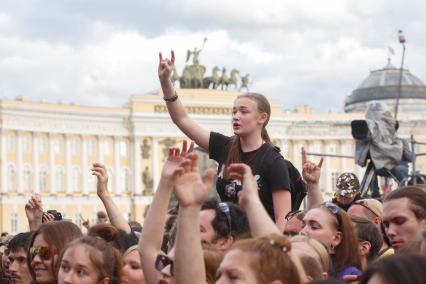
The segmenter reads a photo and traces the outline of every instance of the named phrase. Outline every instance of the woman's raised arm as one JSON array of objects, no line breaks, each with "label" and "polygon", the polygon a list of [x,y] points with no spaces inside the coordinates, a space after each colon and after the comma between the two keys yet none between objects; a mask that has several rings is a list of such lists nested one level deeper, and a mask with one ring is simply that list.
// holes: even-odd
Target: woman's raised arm
[{"label": "woman's raised arm", "polygon": [[209,146],[209,139],[210,131],[203,128],[189,117],[186,112],[184,107],[178,97],[178,95],[174,88],[170,78],[174,69],[175,59],[174,51],[171,51],[171,59],[165,58],[164,60],[160,51],[159,56],[158,74],[167,108],[173,122],[178,126],[181,131],[198,145],[207,150]]}]

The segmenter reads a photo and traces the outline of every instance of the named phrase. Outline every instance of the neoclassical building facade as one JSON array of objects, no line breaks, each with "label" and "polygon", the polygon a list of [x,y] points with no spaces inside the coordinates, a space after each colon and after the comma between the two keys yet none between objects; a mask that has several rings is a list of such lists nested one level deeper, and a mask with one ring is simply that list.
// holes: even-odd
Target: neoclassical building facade
[{"label": "neoclassical building facade", "polygon": [[[143,222],[145,212],[159,179],[162,165],[167,154],[168,147],[179,144],[186,137],[172,122],[167,112],[161,91],[140,95],[133,95],[125,106],[117,108],[93,107],[69,104],[28,101],[25,97],[14,100],[0,99],[0,230],[14,233],[28,229],[24,207],[32,193],[42,194],[44,209],[55,209],[81,226],[82,219],[95,219],[96,212],[104,209],[96,194],[96,180],[90,170],[94,162],[105,163],[110,177],[108,186],[110,193],[126,218]],[[354,152],[354,142],[351,135],[350,122],[355,119],[363,119],[363,112],[331,113],[315,113],[307,106],[298,107],[292,112],[283,112],[283,101],[271,99],[272,115],[268,128],[274,143],[281,148],[283,155],[301,169],[301,148],[305,147],[310,152],[336,154],[352,156]],[[231,109],[233,100],[240,93],[206,89],[179,89],[178,94],[191,117],[207,129],[231,135]],[[355,165],[353,159],[327,157],[324,162],[321,181],[321,187],[326,198],[331,197],[336,177],[343,172],[350,171],[362,176],[364,169]],[[426,116],[420,112],[403,112],[398,116],[401,123],[399,135],[407,138],[413,133],[418,140],[426,141]],[[426,161],[419,157],[418,170],[426,170]],[[204,168],[210,162],[204,155],[202,160]],[[426,150],[419,147],[417,151]]]}]

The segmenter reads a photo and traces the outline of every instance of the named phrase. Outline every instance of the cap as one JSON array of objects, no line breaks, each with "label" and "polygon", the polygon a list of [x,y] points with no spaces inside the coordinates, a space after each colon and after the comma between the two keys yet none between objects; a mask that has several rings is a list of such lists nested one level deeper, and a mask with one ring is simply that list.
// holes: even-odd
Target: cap
[{"label": "cap", "polygon": [[361,199],[354,202],[354,203],[362,206],[368,210],[369,210],[378,217],[382,218],[383,210],[383,206],[381,202],[375,199]]},{"label": "cap", "polygon": [[338,196],[351,197],[355,196],[360,190],[360,184],[358,179],[356,175],[352,173],[342,173],[338,178],[336,183],[337,193]]}]

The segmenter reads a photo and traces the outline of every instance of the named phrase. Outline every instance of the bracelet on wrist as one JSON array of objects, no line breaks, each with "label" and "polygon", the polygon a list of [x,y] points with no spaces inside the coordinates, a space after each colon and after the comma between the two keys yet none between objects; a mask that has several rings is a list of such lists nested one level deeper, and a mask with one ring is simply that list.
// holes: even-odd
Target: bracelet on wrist
[{"label": "bracelet on wrist", "polygon": [[171,103],[175,102],[178,98],[178,96],[176,90],[174,95],[175,96],[173,96],[169,98],[163,97],[163,100],[167,103]]}]

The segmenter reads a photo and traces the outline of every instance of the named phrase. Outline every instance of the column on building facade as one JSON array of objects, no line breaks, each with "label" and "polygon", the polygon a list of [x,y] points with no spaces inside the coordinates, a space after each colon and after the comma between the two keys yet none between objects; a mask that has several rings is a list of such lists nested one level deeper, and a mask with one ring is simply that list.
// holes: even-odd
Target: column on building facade
[{"label": "column on building facade", "polygon": [[140,141],[140,137],[134,136],[133,139],[133,155],[132,159],[133,169],[133,193],[136,195],[140,195],[142,194],[141,181],[141,156]]},{"label": "column on building facade", "polygon": [[22,135],[23,135],[21,131],[18,131],[17,134],[17,149],[16,153],[17,157],[17,169],[16,174],[17,172],[17,191],[18,193],[22,193],[23,191],[23,183],[22,185],[23,177],[23,162]]},{"label": "column on building facade", "polygon": [[72,179],[73,177],[73,173],[71,163],[71,139],[70,135],[65,135],[65,162],[66,182],[66,193],[70,195],[71,193],[72,195],[73,189],[72,187],[73,183]]},{"label": "column on building facade", "polygon": [[7,176],[7,151],[6,146],[7,148],[6,141],[6,132],[4,129],[0,129],[0,163],[1,163],[0,167],[1,189],[1,194],[6,194],[7,192],[7,182],[6,184]]},{"label": "column on building facade", "polygon": [[82,172],[81,177],[82,175],[82,190],[83,194],[87,195],[88,193],[88,180],[89,174],[88,159],[87,154],[88,156],[87,149],[87,143],[85,135],[81,135],[81,160],[80,158]]},{"label": "column on building facade", "polygon": [[116,195],[120,195],[121,193],[121,176],[120,159],[121,155],[120,154],[120,137],[114,137],[114,166],[115,178],[114,182],[115,192]]},{"label": "column on building facade", "polygon": [[50,175],[49,176],[49,185],[51,195],[56,193],[56,181],[55,176],[56,178],[55,158],[55,150],[54,135],[51,133],[49,133],[48,157],[49,171]]},{"label": "column on building facade", "polygon": [[159,181],[158,178],[158,158],[159,160],[158,153],[158,144],[157,137],[152,137],[152,152],[151,150],[152,156],[152,167],[153,185],[153,191],[155,192]]},{"label": "column on building facade", "polygon": [[[40,191],[39,170],[39,139],[40,139],[39,135],[36,134],[38,133],[33,132],[32,147],[32,152],[33,172],[33,192],[35,193],[39,193]],[[50,175],[51,174],[53,173],[49,171]]]}]

